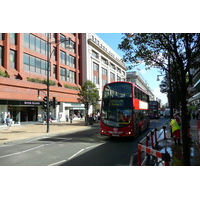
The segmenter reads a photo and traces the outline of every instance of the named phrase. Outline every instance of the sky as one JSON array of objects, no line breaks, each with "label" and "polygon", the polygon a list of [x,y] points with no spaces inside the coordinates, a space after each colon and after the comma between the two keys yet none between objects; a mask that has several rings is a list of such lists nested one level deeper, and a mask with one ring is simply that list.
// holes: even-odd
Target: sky
[{"label": "sky", "polygon": [[[160,74],[157,69],[145,70],[145,66],[144,65],[140,65],[140,66],[134,68],[133,71],[138,71],[147,82],[152,90],[155,96],[156,97],[162,100],[162,104],[166,104],[168,102],[167,97],[167,95],[160,92],[160,88],[159,85],[161,82],[163,78],[163,76],[159,76],[160,81],[157,81],[157,75],[161,75]],[[124,52],[118,49],[118,44],[120,44],[123,36],[122,33],[95,33],[109,46],[121,57],[123,57],[124,53]]]}]

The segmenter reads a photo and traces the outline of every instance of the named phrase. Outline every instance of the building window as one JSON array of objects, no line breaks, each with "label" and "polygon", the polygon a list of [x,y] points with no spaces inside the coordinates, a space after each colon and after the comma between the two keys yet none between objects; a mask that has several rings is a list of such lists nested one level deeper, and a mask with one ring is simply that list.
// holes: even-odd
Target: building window
[{"label": "building window", "polygon": [[10,50],[10,68],[16,69],[16,52],[12,50]]},{"label": "building window", "polygon": [[102,79],[102,85],[103,87],[106,83],[107,85],[107,80]]},{"label": "building window", "polygon": [[121,69],[119,68],[117,68],[117,72],[120,73],[121,73]]},{"label": "building window", "polygon": [[67,81],[66,70],[65,68],[60,67],[60,79],[64,81]]},{"label": "building window", "polygon": [[75,72],[71,71],[70,72],[70,77],[69,82],[74,83],[75,83]]},{"label": "building window", "polygon": [[65,65],[66,65],[66,53],[62,51],[60,51],[60,62]]},{"label": "building window", "polygon": [[[76,42],[74,42],[69,38],[68,38],[65,36],[61,34],[60,35],[60,41],[64,41],[62,42],[61,43],[61,47],[62,47],[74,53],[75,53],[75,45],[76,47],[75,43]],[[71,48],[69,48],[70,45]]]},{"label": "building window", "polygon": [[75,72],[69,70],[64,68],[60,67],[60,79],[64,81],[69,81],[67,82],[75,83]]},{"label": "building window", "polygon": [[57,66],[55,65],[53,65],[53,78],[55,78],[56,80],[57,76]]},{"label": "building window", "polygon": [[24,47],[25,47],[37,52],[38,53],[40,53],[44,55],[47,55],[48,51],[47,53],[47,42],[31,34],[27,33],[25,33],[24,36]]},{"label": "building window", "polygon": [[92,55],[93,57],[98,59],[99,57],[98,53],[94,51],[92,51]]},{"label": "building window", "polygon": [[4,33],[0,33],[0,40],[4,40]]},{"label": "building window", "polygon": [[93,70],[98,72],[99,70],[99,65],[95,63],[93,63]]},{"label": "building window", "polygon": [[74,57],[70,55],[69,56],[70,61],[69,65],[70,67],[75,68],[75,57]]},{"label": "building window", "polygon": [[103,68],[102,69],[102,75],[108,76],[107,75],[107,70]]},{"label": "building window", "polygon": [[99,84],[99,80],[98,76],[95,76],[94,74],[93,79],[93,83],[98,84]]},{"label": "building window", "polygon": [[107,66],[108,64],[108,60],[106,60],[106,59],[102,57],[101,59],[102,63],[106,64]]},{"label": "building window", "polygon": [[10,33],[10,43],[14,45],[16,45],[16,33]]},{"label": "building window", "polygon": [[62,64],[67,65],[73,68],[76,68],[75,61],[75,57],[72,56],[62,51],[60,51],[60,61]]},{"label": "building window", "polygon": [[3,48],[4,47],[0,46],[0,66],[3,66]]},{"label": "building window", "polygon": [[121,81],[121,77],[117,76],[117,81]]},{"label": "building window", "polygon": [[110,79],[115,80],[115,74],[111,72],[110,73]]},{"label": "building window", "polygon": [[24,70],[26,71],[33,72],[38,74],[47,75],[47,61],[35,57],[24,53]]},{"label": "building window", "polygon": [[111,68],[115,70],[115,65],[111,63],[110,64]]}]

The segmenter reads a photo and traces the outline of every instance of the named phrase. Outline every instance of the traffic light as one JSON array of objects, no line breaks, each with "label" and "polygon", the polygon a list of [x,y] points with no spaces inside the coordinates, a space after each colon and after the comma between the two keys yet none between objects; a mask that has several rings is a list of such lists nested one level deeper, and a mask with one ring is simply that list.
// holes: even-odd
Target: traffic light
[{"label": "traffic light", "polygon": [[46,109],[47,109],[47,97],[46,95],[43,99],[43,108]]},{"label": "traffic light", "polygon": [[51,101],[49,101],[49,109],[53,104],[53,102]]},{"label": "traffic light", "polygon": [[53,108],[56,108],[57,102],[56,97],[53,97],[53,101],[52,102]]},{"label": "traffic light", "polygon": [[85,107],[87,111],[89,107],[89,103],[87,102],[86,101],[85,106]]}]

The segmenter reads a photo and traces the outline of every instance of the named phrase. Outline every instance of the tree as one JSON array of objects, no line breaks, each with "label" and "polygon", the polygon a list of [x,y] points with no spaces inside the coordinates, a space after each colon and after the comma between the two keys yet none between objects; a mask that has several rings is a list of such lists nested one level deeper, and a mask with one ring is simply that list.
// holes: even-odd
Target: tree
[{"label": "tree", "polygon": [[[124,60],[130,62],[129,68],[139,65],[137,64],[145,63],[147,69],[154,67],[159,69],[167,74],[170,74],[171,78],[168,79],[173,81],[179,94],[173,93],[173,94],[180,97],[179,100],[180,100],[182,119],[182,131],[183,153],[183,165],[190,165],[190,154],[189,143],[187,135],[188,122],[187,117],[187,89],[192,82],[192,77],[190,73],[190,69],[194,68],[192,69],[199,69],[200,63],[199,55],[200,51],[200,34],[190,33],[167,33],[169,34],[161,33],[149,34],[143,33],[143,34],[137,33],[139,34],[125,34],[125,35],[121,44],[119,44],[119,48],[125,52]],[[197,70],[196,74],[200,71]]]},{"label": "tree", "polygon": [[84,104],[86,109],[86,125],[88,125],[88,111],[91,105],[96,105],[100,99],[99,94],[99,93],[98,89],[97,89],[95,84],[88,80],[83,84],[83,85],[80,90],[80,91],[78,95],[79,96],[78,101]]}]

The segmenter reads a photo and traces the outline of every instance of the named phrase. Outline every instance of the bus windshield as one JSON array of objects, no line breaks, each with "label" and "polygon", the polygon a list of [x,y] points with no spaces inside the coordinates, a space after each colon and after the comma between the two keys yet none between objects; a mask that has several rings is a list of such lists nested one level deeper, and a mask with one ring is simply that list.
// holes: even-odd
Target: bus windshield
[{"label": "bus windshield", "polygon": [[119,83],[115,83],[107,85],[106,85],[104,89],[103,98],[121,98],[132,97],[132,86],[131,84],[118,82]]},{"label": "bus windshield", "polygon": [[106,125],[112,127],[124,127],[131,123],[132,117],[133,102],[132,95],[132,85],[128,83],[124,83],[118,82],[116,83],[110,84],[105,86],[103,95],[102,108],[102,122]]}]

